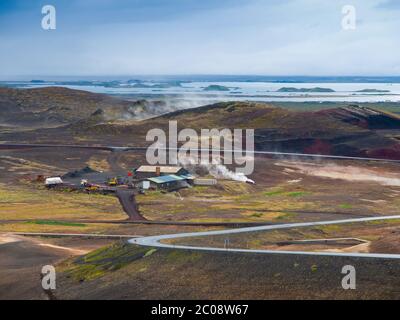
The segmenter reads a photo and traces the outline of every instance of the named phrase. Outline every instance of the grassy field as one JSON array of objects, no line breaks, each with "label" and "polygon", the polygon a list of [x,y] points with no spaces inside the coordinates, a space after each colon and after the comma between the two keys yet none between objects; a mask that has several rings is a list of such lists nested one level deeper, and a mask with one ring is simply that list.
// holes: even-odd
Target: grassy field
[{"label": "grassy field", "polygon": [[74,233],[103,234],[108,234],[113,227],[108,224],[95,224],[55,223],[42,223],[38,221],[40,223],[32,222],[26,222],[12,223],[0,224],[0,231],[5,233],[10,232],[21,232],[44,233]]},{"label": "grassy field", "polygon": [[126,215],[121,208],[118,199],[113,196],[90,194],[85,194],[74,192],[50,191],[34,185],[22,185],[8,186],[4,184],[0,184],[0,220],[33,220],[26,223],[12,223],[0,224],[0,231],[39,232],[67,232],[74,231],[83,233],[103,230],[110,227],[106,225],[87,225],[83,223],[74,223],[60,222],[56,220],[121,220],[126,219]]},{"label": "grassy field", "polygon": [[284,210],[302,210],[316,208],[312,202],[307,201],[306,196],[312,194],[304,191],[282,191],[269,193],[268,189],[261,187],[256,188],[250,185],[239,182],[224,180],[220,180],[218,185],[214,187],[197,187],[180,191],[178,195],[174,193],[164,194],[156,191],[137,196],[137,200],[140,205],[142,214],[148,218],[153,220],[172,219],[194,221],[205,221],[209,222],[222,221],[272,221],[284,219],[289,217],[289,213]]},{"label": "grassy field", "polygon": [[[279,178],[273,177],[273,170],[268,182],[255,185],[250,185],[235,181],[219,180],[217,186],[187,189],[176,193],[164,193],[150,191],[137,197],[141,212],[145,217],[152,220],[203,221],[211,222],[224,221],[259,221],[274,222],[330,219],[335,217],[339,218],[385,214],[397,214],[400,202],[396,196],[398,191],[396,187],[388,187],[373,183],[355,183],[338,180],[315,178],[293,174],[287,178],[281,173]],[[260,174],[259,179],[263,178]],[[296,183],[292,181],[301,181]]]},{"label": "grassy field", "polygon": [[90,194],[86,194],[75,192],[51,191],[34,185],[28,186],[8,186],[4,184],[0,184],[0,207],[2,220],[24,219],[98,219],[117,220],[127,218],[121,209],[117,198],[113,196]]}]

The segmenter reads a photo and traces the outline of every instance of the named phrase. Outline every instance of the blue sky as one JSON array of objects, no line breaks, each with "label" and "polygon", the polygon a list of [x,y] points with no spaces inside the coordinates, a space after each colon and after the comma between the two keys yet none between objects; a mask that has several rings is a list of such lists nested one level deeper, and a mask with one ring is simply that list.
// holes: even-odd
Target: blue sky
[{"label": "blue sky", "polygon": [[[19,76],[43,75],[56,76],[162,74],[231,74],[284,75],[400,75],[400,43],[398,35],[400,28],[400,1],[394,0],[172,0],[0,0],[0,78],[15,78]],[[41,28],[41,7],[47,4],[55,5],[57,12],[57,30],[46,31]],[[341,28],[342,6],[351,4],[357,8],[357,30],[346,31]]]}]

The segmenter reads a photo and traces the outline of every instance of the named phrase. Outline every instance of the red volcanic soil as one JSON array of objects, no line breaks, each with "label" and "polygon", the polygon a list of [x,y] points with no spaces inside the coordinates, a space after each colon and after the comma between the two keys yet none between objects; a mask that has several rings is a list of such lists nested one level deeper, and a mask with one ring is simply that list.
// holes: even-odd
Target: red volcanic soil
[{"label": "red volcanic soil", "polygon": [[317,154],[328,155],[332,154],[332,145],[319,139],[316,139],[313,144],[308,147],[307,146],[304,150],[305,153]]},{"label": "red volcanic soil", "polygon": [[396,143],[398,144],[393,144],[393,146],[385,148],[376,149],[368,151],[366,154],[369,157],[376,158],[389,159],[393,159],[400,160],[400,144]]}]

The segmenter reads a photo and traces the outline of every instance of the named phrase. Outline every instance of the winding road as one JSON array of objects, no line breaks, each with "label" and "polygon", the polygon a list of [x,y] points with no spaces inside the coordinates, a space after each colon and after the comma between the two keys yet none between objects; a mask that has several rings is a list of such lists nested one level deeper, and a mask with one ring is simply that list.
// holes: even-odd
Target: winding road
[{"label": "winding road", "polygon": [[351,219],[328,221],[297,223],[293,223],[276,225],[253,227],[215,231],[198,232],[166,235],[152,236],[132,239],[128,240],[128,243],[143,246],[187,250],[222,252],[254,253],[267,254],[279,254],[300,255],[350,257],[365,258],[396,259],[400,259],[400,254],[359,253],[316,252],[296,251],[254,250],[256,249],[238,249],[207,247],[201,247],[182,245],[176,245],[163,243],[160,241],[196,237],[203,237],[235,234],[274,230],[316,226],[340,224],[359,223],[373,221],[400,219],[400,215],[395,215],[393,216],[387,216]]}]

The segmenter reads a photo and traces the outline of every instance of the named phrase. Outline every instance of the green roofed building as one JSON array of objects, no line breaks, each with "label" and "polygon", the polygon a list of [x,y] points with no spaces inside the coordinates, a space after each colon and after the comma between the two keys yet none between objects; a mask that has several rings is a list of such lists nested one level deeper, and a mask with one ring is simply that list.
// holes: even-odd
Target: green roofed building
[{"label": "green roofed building", "polygon": [[189,187],[187,180],[189,178],[176,175],[164,175],[166,176],[161,176],[149,178],[146,179],[150,182],[152,188],[162,189],[171,191],[176,190],[183,188]]}]

